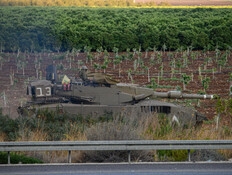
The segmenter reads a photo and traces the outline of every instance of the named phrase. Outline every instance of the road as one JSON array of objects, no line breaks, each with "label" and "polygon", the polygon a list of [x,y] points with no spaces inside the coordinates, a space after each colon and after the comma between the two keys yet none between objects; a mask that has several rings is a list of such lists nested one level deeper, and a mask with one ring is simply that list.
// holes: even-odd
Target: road
[{"label": "road", "polygon": [[223,162],[215,163],[211,162],[199,163],[189,163],[132,163],[131,164],[125,163],[120,163],[112,164],[114,163],[104,164],[57,164],[35,165],[0,165],[0,175],[84,175],[129,175],[188,175],[232,175],[232,162]]}]

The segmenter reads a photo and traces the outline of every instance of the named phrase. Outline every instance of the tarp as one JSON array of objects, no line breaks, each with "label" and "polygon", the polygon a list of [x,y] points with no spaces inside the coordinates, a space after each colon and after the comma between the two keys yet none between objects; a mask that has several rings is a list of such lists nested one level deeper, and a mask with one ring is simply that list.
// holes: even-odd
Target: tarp
[{"label": "tarp", "polygon": [[108,84],[113,85],[119,83],[117,80],[113,79],[110,75],[106,74],[98,73],[90,73],[87,75],[89,80],[91,80],[96,83],[104,84]]}]

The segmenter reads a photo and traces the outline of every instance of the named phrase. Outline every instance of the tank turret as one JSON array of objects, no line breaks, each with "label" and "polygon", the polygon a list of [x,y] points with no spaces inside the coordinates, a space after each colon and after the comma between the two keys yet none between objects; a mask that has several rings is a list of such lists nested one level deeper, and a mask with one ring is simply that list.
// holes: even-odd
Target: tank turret
[{"label": "tank turret", "polygon": [[[72,114],[91,115],[95,117],[102,115],[106,112],[110,112],[116,114],[120,114],[123,112],[127,114],[133,112],[137,115],[141,115],[151,113],[165,113],[171,118],[175,117],[175,120],[186,122],[192,121],[195,124],[202,121],[206,118],[193,109],[192,108],[188,108],[174,104],[156,100],[156,98],[191,99],[213,99],[214,95],[187,94],[179,91],[157,92],[152,89],[133,84],[120,83],[116,80],[112,79],[110,75],[96,73],[88,74],[84,68],[81,73],[81,78],[77,80],[69,77],[65,75],[62,80],[58,81],[56,72],[48,71],[51,76],[47,76],[47,80],[39,80],[29,83],[27,90],[27,94],[31,96],[31,100],[23,107],[19,110],[22,115],[22,110],[33,106],[40,109],[47,108],[54,111],[59,105],[64,110]],[[56,70],[52,65],[49,70]]]}]

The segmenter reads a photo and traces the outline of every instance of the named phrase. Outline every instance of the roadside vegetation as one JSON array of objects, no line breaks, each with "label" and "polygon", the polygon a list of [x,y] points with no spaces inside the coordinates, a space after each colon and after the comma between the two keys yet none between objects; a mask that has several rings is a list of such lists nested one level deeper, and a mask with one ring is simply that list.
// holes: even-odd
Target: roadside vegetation
[{"label": "roadside vegetation", "polygon": [[[190,127],[188,128],[174,127],[170,122],[165,115],[154,114],[135,118],[133,115],[129,116],[116,116],[106,115],[97,119],[73,115],[61,114],[58,112],[52,112],[45,110],[40,112],[34,117],[20,117],[14,120],[0,113],[0,141],[60,141],[95,140],[138,140],[142,139],[155,140],[209,140],[213,139],[217,140],[224,139],[232,139],[232,130],[231,128],[220,125],[216,128],[216,124],[215,121],[207,121],[200,127]],[[127,153],[122,151],[75,151],[72,158],[73,162],[118,162],[127,161]],[[131,156],[132,161],[183,161],[187,160],[187,151],[132,151]],[[64,151],[60,152],[52,151],[50,152],[26,152],[22,154],[38,158],[45,162],[67,162],[67,152]],[[232,157],[232,152],[223,150],[219,152],[224,156],[225,160]],[[6,158],[6,156],[3,152],[0,157]],[[229,106],[228,110],[232,110]],[[191,153],[195,153],[193,149]]]},{"label": "roadside vegetation", "polygon": [[[27,156],[23,154],[17,153],[12,153],[10,154],[11,160],[11,164],[28,164],[43,163],[43,161],[39,160],[39,159]],[[8,159],[8,154],[5,152],[0,152],[0,164],[7,164],[8,162],[7,163]]]}]

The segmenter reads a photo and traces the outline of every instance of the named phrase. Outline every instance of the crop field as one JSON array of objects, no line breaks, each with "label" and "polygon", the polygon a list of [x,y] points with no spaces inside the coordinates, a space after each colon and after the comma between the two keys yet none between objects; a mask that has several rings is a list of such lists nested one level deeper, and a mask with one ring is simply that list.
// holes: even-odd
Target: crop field
[{"label": "crop field", "polygon": [[[119,53],[115,52],[97,52],[83,53],[73,50],[73,52],[59,53],[37,53],[39,54],[27,53],[1,54],[6,61],[1,65],[0,76],[1,85],[0,90],[2,97],[0,103],[4,108],[4,112],[14,118],[17,116],[16,108],[27,100],[26,91],[26,86],[29,81],[37,79],[41,79],[45,77],[45,69],[48,64],[53,64],[57,65],[60,74],[76,77],[81,66],[86,65],[90,72],[104,72],[111,75],[121,82],[138,84],[142,86],[148,86],[157,91],[182,90],[187,93],[198,93],[215,94],[224,99],[228,99],[230,91],[229,90],[231,77],[232,59],[231,51],[213,51],[215,52],[191,51],[184,50],[181,52],[158,51],[148,52],[141,52],[137,50]],[[204,114],[211,120],[217,115],[216,106],[217,100],[201,100],[199,105],[197,100],[179,100],[182,105],[192,106]],[[25,66],[17,62],[17,54],[22,55],[24,59]],[[183,75],[187,76],[190,80],[186,84],[185,90],[183,83]],[[4,91],[6,100],[4,102],[3,93]]]}]

